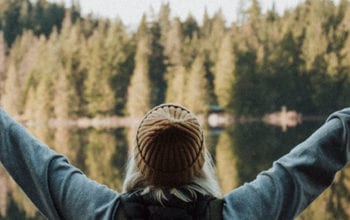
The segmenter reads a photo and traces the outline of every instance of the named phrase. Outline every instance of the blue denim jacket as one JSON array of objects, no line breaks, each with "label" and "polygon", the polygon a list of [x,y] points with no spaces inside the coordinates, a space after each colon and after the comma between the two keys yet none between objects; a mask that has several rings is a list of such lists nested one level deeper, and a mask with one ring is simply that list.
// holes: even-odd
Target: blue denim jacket
[{"label": "blue denim jacket", "polygon": [[[254,181],[247,183],[224,196],[223,219],[293,219],[300,213],[319,195],[332,183],[335,173],[346,165],[349,158],[349,142],[350,108],[333,113],[324,124],[306,140],[297,146],[289,153],[273,163],[272,168],[259,174]],[[86,177],[80,170],[70,164],[66,158],[52,150],[32,136],[26,129],[8,116],[4,111],[0,109],[0,160],[8,172],[33,202],[44,216],[50,219],[113,219],[119,204],[119,193]]]}]

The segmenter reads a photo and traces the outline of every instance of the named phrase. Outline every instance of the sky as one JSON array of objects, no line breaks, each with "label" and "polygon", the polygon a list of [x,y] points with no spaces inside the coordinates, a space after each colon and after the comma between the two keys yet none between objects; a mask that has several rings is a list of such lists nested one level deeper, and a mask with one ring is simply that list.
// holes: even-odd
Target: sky
[{"label": "sky", "polygon": [[[132,26],[139,24],[142,16],[145,12],[150,17],[155,14],[157,14],[162,3],[166,3],[169,2],[171,9],[171,17],[179,17],[183,20],[190,14],[195,17],[198,22],[201,22],[205,10],[207,10],[209,16],[211,16],[220,9],[221,9],[226,20],[229,24],[235,20],[238,12],[240,3],[245,2],[251,2],[246,0],[79,0],[83,15],[91,13],[99,17],[107,17],[111,19],[118,17],[122,20],[125,25]],[[259,0],[263,12],[272,7],[274,1],[275,3],[275,8],[279,13],[283,13],[285,10],[292,9],[299,3],[304,0]],[[48,0],[51,2],[64,2],[68,7],[71,3],[71,0]]]}]

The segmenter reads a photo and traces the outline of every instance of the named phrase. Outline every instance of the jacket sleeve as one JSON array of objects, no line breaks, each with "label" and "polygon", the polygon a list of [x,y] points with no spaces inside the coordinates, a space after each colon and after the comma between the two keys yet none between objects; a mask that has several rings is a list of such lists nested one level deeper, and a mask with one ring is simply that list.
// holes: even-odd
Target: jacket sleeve
[{"label": "jacket sleeve", "polygon": [[223,213],[224,219],[293,219],[299,214],[318,196],[331,184],[337,171],[344,167],[349,160],[350,155],[349,150],[349,143],[350,107],[332,114],[322,126],[303,142],[290,151],[291,152],[274,162],[272,168],[259,174],[255,180],[240,187],[232,191],[224,197],[224,204]]},{"label": "jacket sleeve", "polygon": [[34,137],[22,126],[7,115],[4,111],[0,109],[0,160],[7,171],[32,201],[43,215],[49,219],[111,219],[114,214],[115,207],[119,196],[117,192],[111,190],[89,179],[78,169],[71,165],[65,157],[58,154],[39,141]]}]

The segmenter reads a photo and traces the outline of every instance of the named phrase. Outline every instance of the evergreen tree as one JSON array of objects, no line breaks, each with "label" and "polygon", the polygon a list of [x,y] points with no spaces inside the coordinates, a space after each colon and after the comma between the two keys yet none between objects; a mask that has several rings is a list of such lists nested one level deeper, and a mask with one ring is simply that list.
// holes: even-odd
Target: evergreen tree
[{"label": "evergreen tree", "polygon": [[26,32],[19,38],[18,38],[11,48],[9,58],[8,57],[9,67],[5,74],[4,91],[2,96],[2,100],[5,108],[9,108],[9,112],[15,115],[21,115],[23,112],[24,104],[26,100],[27,80],[34,65],[38,54],[37,48],[38,44],[36,40],[31,32]]},{"label": "evergreen tree", "polygon": [[164,53],[167,59],[166,80],[167,84],[166,97],[166,102],[172,102],[182,104],[184,103],[185,87],[185,78],[187,74],[187,69],[183,66],[182,53],[182,48],[183,48],[182,44],[183,38],[181,28],[181,21],[177,18],[172,21],[172,24],[166,36],[166,41],[164,47]]},{"label": "evergreen tree", "polygon": [[33,88],[34,98],[30,104],[30,102],[26,102],[27,107],[33,109],[32,115],[28,116],[36,122],[40,123],[47,124],[54,115],[53,113],[54,87],[56,69],[57,62],[54,44],[50,44],[46,39],[41,39],[42,43],[42,47],[40,49],[40,55],[38,56],[38,60],[36,64],[33,68],[31,75],[36,78],[36,82]]},{"label": "evergreen tree", "polygon": [[[38,36],[42,34],[48,37],[55,26],[60,29],[66,10],[64,5],[55,3],[50,3],[46,0],[39,0],[34,2],[27,0],[13,0],[9,1],[0,1],[0,28],[4,33],[4,37],[6,41],[8,46],[11,46],[14,41],[15,41],[16,37],[22,34],[24,30],[31,30]],[[75,20],[80,17],[80,9],[74,3],[71,9],[73,13],[77,15]]]},{"label": "evergreen tree", "polygon": [[70,83],[68,77],[67,78],[68,75],[64,70],[62,66],[58,67],[57,68],[57,73],[56,71],[57,76],[56,80],[54,84],[54,95],[53,106],[54,116],[56,119],[63,120],[71,118],[69,117],[74,117],[74,115],[70,115],[71,111],[72,106],[76,105],[76,103],[72,103],[73,100],[69,99],[72,97],[72,93],[71,93],[74,88],[70,87]]},{"label": "evergreen tree", "polygon": [[[262,79],[257,76],[256,71],[257,67],[256,60],[256,52],[253,50],[246,51],[238,51],[236,63],[236,84],[234,88],[235,99],[233,101],[233,107],[236,114],[241,115],[262,115],[264,112],[260,112],[260,108],[263,104],[264,100],[261,96],[260,91],[258,86]],[[259,108],[256,108],[257,105]]]},{"label": "evergreen tree", "polygon": [[168,73],[167,77],[167,87],[166,98],[166,102],[176,103],[181,104],[185,103],[185,96],[187,96],[186,92],[185,87],[187,72],[184,66],[177,66],[173,68],[172,67],[171,72]]},{"label": "evergreen tree", "polygon": [[204,64],[204,56],[200,53],[196,58],[192,65],[190,73],[186,81],[185,105],[195,113],[200,114],[206,114],[209,109],[209,94],[208,81],[206,77],[206,72]]},{"label": "evergreen tree", "polygon": [[[73,102],[78,98],[73,94],[74,89],[72,85],[69,81],[69,74],[70,74],[64,65],[64,59],[69,59],[68,56],[62,59],[63,55],[69,55],[62,53],[64,45],[70,47],[71,50],[75,47],[73,45],[69,45],[69,41],[64,41],[58,36],[55,30],[50,36],[48,44],[50,44],[53,51],[52,59],[56,60],[55,70],[52,77],[56,80],[53,86],[53,94],[54,98],[52,103],[53,107],[54,118],[61,120],[65,120],[72,116],[72,110],[78,104]],[[73,28],[72,33],[75,32]],[[63,37],[64,35],[60,35]]]},{"label": "evergreen tree", "polygon": [[170,4],[169,2],[165,4],[163,3],[160,8],[158,17],[160,29],[161,29],[161,36],[160,43],[163,45],[165,45],[167,38],[167,34],[169,31],[171,27],[171,24],[169,16],[170,16]]},{"label": "evergreen tree", "polygon": [[206,56],[205,52],[202,47],[202,42],[197,32],[194,32],[192,38],[188,36],[183,38],[181,52],[181,57],[182,65],[186,67],[187,68],[191,68],[191,66],[195,59],[196,59],[197,55],[201,53],[203,56],[205,61]]},{"label": "evergreen tree", "polygon": [[221,10],[219,10],[211,20],[206,13],[203,21],[203,25],[200,31],[200,49],[205,55],[205,68],[207,73],[206,76],[208,79],[209,88],[210,102],[215,104],[217,98],[215,92],[214,93],[215,64],[218,58],[219,49],[223,38],[226,31],[225,22]]},{"label": "evergreen tree", "polygon": [[251,25],[255,25],[256,24],[260,21],[261,17],[261,8],[259,3],[258,0],[253,0],[251,1],[251,5],[246,11],[247,15],[248,13],[248,18],[247,23]]},{"label": "evergreen tree", "polygon": [[[123,43],[126,43],[126,38],[120,23],[109,27],[105,24],[101,23],[93,35],[89,40],[89,47],[86,59],[87,63],[86,67],[87,71],[87,77],[85,83],[85,99],[87,102],[87,111],[90,116],[99,115],[114,114],[116,104],[114,88],[119,85],[113,85],[113,80],[119,73],[120,66],[124,63],[127,57],[125,51]],[[119,96],[123,96],[123,94],[118,94]]]},{"label": "evergreen tree", "polygon": [[208,38],[209,34],[210,35],[212,28],[213,25],[208,13],[207,8],[205,8],[204,14],[202,19],[203,21],[203,23],[200,29],[201,36],[203,36],[203,38]]},{"label": "evergreen tree", "polygon": [[[334,4],[328,1],[321,2],[313,1],[307,1],[304,6],[306,11],[311,11],[308,15],[308,20],[311,24],[306,30],[304,42],[302,46],[304,59],[306,64],[306,69],[309,74],[311,87],[311,91],[310,96],[316,112],[330,113],[333,109],[340,108],[337,106],[341,103],[346,105],[342,97],[347,86],[346,82],[348,67],[342,65],[344,57],[340,48],[343,48],[346,42],[347,34],[340,25],[341,22],[344,16],[344,9],[340,10],[336,10]],[[319,36],[316,38],[313,36]]]},{"label": "evergreen tree", "polygon": [[35,52],[37,50],[38,42],[38,38],[34,36],[33,32],[31,31],[26,31],[18,38],[17,38],[10,49],[10,54],[9,59],[15,63],[16,67],[20,69],[21,75],[25,75],[25,72],[28,72],[35,63],[34,61],[38,58],[36,57],[39,54]]},{"label": "evergreen tree", "polygon": [[164,53],[167,59],[167,64],[169,68],[170,68],[177,65],[181,65],[182,63],[181,55],[182,48],[182,44],[183,38],[181,30],[181,23],[179,19],[175,19],[172,23],[170,30],[166,33],[166,39],[164,47]]},{"label": "evergreen tree", "polygon": [[244,42],[245,40],[251,48],[252,47],[256,49],[260,46],[261,42],[262,35],[261,20],[262,17],[261,12],[261,8],[258,1],[256,0],[252,0],[251,6],[246,10],[247,19],[248,20],[244,23],[242,31],[245,36]]},{"label": "evergreen tree", "polygon": [[0,30],[0,104],[1,102],[1,97],[3,93],[3,91],[6,67],[7,55],[6,57],[7,49],[6,44],[3,37],[3,34]]},{"label": "evergreen tree", "polygon": [[26,1],[22,1],[21,3],[19,15],[19,22],[23,27],[23,28],[27,29],[31,29],[31,28],[33,25],[33,19],[31,15],[33,11],[33,7],[32,2],[24,0]]},{"label": "evergreen tree", "polygon": [[108,39],[105,43],[105,49],[108,54],[106,56],[108,57],[107,62],[111,77],[110,82],[111,87],[114,93],[114,101],[115,105],[114,112],[119,115],[124,114],[126,100],[127,98],[127,91],[128,85],[130,78],[134,65],[133,61],[134,51],[134,46],[131,42],[123,24],[119,21],[116,21],[110,28],[108,32]]},{"label": "evergreen tree", "polygon": [[221,47],[218,53],[218,59],[215,66],[215,73],[214,84],[215,92],[219,105],[224,108],[230,107],[231,104],[234,97],[234,90],[233,90],[235,82],[235,61],[232,40],[231,35],[228,33],[222,41]]},{"label": "evergreen tree", "polygon": [[186,38],[187,37],[191,38],[199,32],[199,27],[197,23],[197,22],[194,17],[190,14],[182,24],[182,28],[183,34]]},{"label": "evergreen tree", "polygon": [[36,122],[43,123],[47,123],[52,116],[53,118],[53,107],[52,103],[53,97],[53,86],[54,78],[57,62],[55,51],[52,45],[48,44],[47,40],[43,36],[36,42],[35,49],[33,54],[36,61],[26,74],[25,81],[23,84],[22,88],[25,88],[25,104],[22,109],[24,110],[23,113],[27,119],[32,120]]},{"label": "evergreen tree", "polygon": [[340,52],[339,53],[342,59],[340,62],[340,67],[344,68],[340,71],[343,76],[342,84],[343,89],[342,94],[339,95],[340,100],[339,101],[339,105],[342,106],[347,106],[350,101],[350,97],[346,94],[350,94],[350,70],[349,72],[350,64],[350,39],[349,35],[350,31],[350,4],[345,0],[341,0],[338,6],[338,14],[343,17],[342,18],[341,22],[338,27],[338,32],[343,33],[345,42],[344,41],[344,45],[340,48]]},{"label": "evergreen tree", "polygon": [[53,116],[53,108],[52,110],[53,104],[52,102],[53,98],[53,80],[54,80],[50,74],[52,74],[52,72],[45,72],[41,77],[35,92],[35,102],[31,104],[33,105],[30,107],[35,109],[35,111],[33,117],[35,121],[35,122],[40,123],[47,124],[49,121]]},{"label": "evergreen tree", "polygon": [[84,92],[84,98],[87,103],[86,110],[89,116],[102,115],[100,114],[110,113],[114,108],[114,96],[113,92],[110,87],[109,82],[109,74],[108,70],[104,68],[105,51],[104,45],[106,30],[106,26],[102,21],[99,25],[98,29],[94,31],[93,35],[89,38],[88,43],[87,53],[85,58],[87,75],[84,84],[85,89]]},{"label": "evergreen tree", "polygon": [[22,88],[20,82],[21,80],[16,67],[14,63],[10,63],[9,68],[7,73],[7,77],[4,86],[4,93],[2,96],[2,105],[7,112],[14,115],[20,115],[21,113],[22,108],[24,99],[23,94]]},{"label": "evergreen tree", "polygon": [[82,63],[85,61],[82,55],[83,48],[86,48],[86,43],[85,39],[82,35],[81,30],[80,23],[72,24],[72,13],[68,12],[65,17],[62,26],[61,31],[58,35],[56,41],[54,32],[50,37],[51,44],[56,45],[57,53],[56,53],[58,61],[56,74],[57,82],[55,85],[55,96],[54,105],[55,117],[62,119],[68,117],[72,118],[79,117],[85,113],[84,111],[83,88],[85,77],[84,67],[88,64]]},{"label": "evergreen tree", "polygon": [[161,42],[161,33],[160,24],[157,22],[152,22],[150,29],[150,33],[151,37],[150,41],[150,47],[151,51],[149,59],[149,76],[151,84],[151,106],[157,105],[164,102],[165,98],[165,94],[166,86],[165,77],[164,77],[166,69],[165,63],[164,48]]},{"label": "evergreen tree", "polygon": [[12,45],[12,44],[17,36],[17,35],[21,34],[21,28],[22,28],[19,22],[20,13],[21,1],[22,0],[16,0],[12,1],[1,1],[0,4],[0,30],[2,30],[4,34],[5,41],[6,41],[8,46]]},{"label": "evergreen tree", "polygon": [[151,84],[149,76],[149,57],[151,52],[150,43],[150,38],[148,30],[146,23],[146,18],[144,17],[142,22],[139,27],[137,39],[137,45],[135,57],[135,66],[133,71],[128,89],[128,97],[126,106],[128,114],[132,117],[140,117],[144,115],[151,107],[151,90],[150,86]]},{"label": "evergreen tree", "polygon": [[[326,52],[327,46],[327,40],[322,29],[322,24],[326,16],[325,11],[322,6],[320,2],[312,1],[307,1],[305,4],[305,22],[307,22],[308,26],[306,30],[304,44],[302,45],[303,51],[303,56],[306,63],[306,69],[309,70],[311,69],[316,59],[321,56]],[[317,36],[317,38],[314,37]]]},{"label": "evergreen tree", "polygon": [[[203,40],[202,46],[204,50],[208,51],[210,63],[214,64],[217,59],[220,47],[226,31],[224,18],[223,17],[221,10],[219,10],[214,16],[212,19],[206,18],[203,22],[203,26],[201,30],[203,36],[202,42]],[[203,29],[208,29],[204,31]]]},{"label": "evergreen tree", "polygon": [[[59,5],[55,3],[50,3],[46,0],[38,0],[33,7],[33,11],[31,17],[32,27],[31,27],[36,35],[44,34],[45,36],[49,36],[54,27],[60,29],[61,27],[62,22],[65,16],[65,9],[63,5]],[[74,6],[75,6],[73,1],[73,5],[72,7],[74,12]]]}]

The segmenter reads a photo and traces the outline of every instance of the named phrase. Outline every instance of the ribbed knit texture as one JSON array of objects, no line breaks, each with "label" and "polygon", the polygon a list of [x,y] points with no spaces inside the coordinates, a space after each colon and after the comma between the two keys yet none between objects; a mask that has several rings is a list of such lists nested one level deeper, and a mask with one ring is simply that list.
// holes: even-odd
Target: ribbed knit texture
[{"label": "ribbed knit texture", "polygon": [[201,127],[195,115],[185,108],[179,105],[173,104],[164,104],[154,108],[148,112],[140,124],[137,133],[136,139],[135,160],[137,166],[145,177],[150,183],[158,186],[171,187],[177,186],[188,183],[200,170],[204,164],[203,133]]}]

